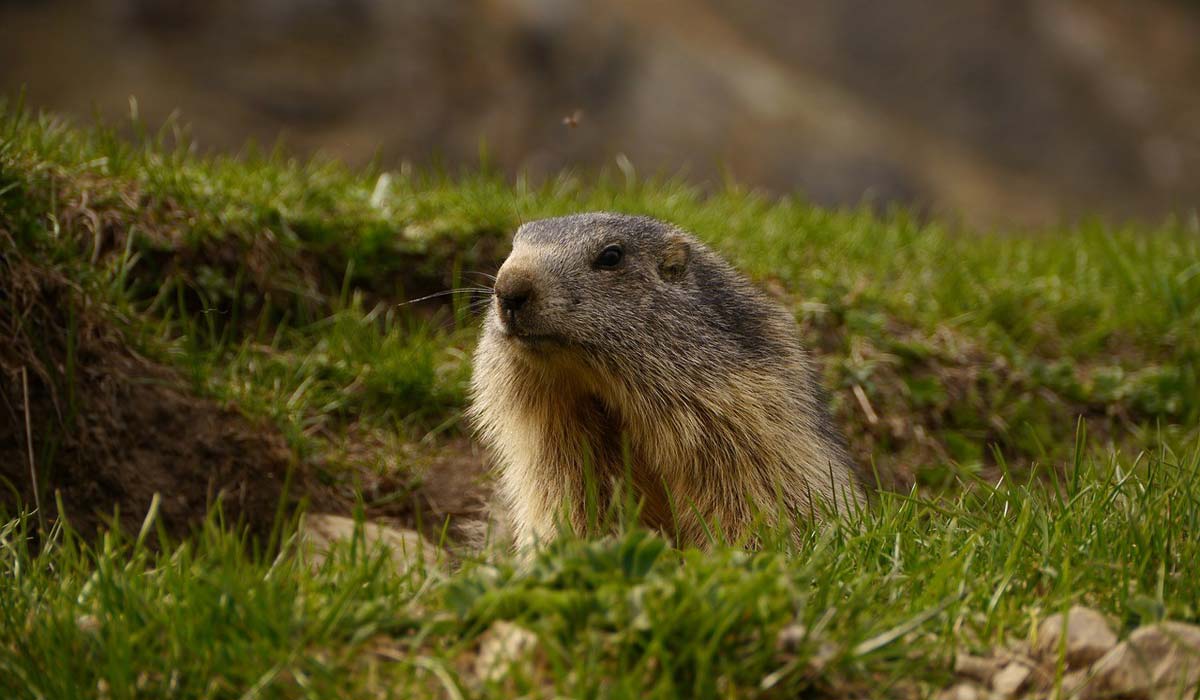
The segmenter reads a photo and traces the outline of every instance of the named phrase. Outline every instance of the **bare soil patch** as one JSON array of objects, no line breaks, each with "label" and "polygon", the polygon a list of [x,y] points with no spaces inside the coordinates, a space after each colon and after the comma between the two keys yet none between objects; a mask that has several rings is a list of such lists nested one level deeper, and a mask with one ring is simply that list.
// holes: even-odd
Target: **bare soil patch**
[{"label": "bare soil patch", "polygon": [[[292,455],[278,430],[214,402],[192,395],[178,375],[132,352],[103,320],[83,291],[61,273],[23,260],[8,241],[0,240],[7,251],[0,262],[0,476],[8,487],[0,491],[0,506],[33,507],[34,495],[29,458],[32,449],[44,515],[53,521],[57,493],[70,523],[82,532],[94,531],[109,521],[116,508],[121,527],[136,532],[155,493],[161,495],[160,518],[169,533],[181,535],[199,524],[219,499],[227,521],[245,522],[255,533],[268,531],[279,504]],[[297,474],[297,485],[302,488],[304,474]]]},{"label": "bare soil patch", "polygon": [[[325,483],[319,484],[310,479],[308,496],[314,512],[348,513],[360,506],[366,518],[375,523],[416,530],[435,543],[444,535],[454,542],[475,538],[477,525],[488,518],[491,488],[482,451],[469,439],[462,436],[432,440],[408,440],[394,431],[351,424],[335,439],[331,439],[325,452],[315,458],[315,467],[326,474]],[[328,470],[327,463],[340,463],[342,468]]]}]

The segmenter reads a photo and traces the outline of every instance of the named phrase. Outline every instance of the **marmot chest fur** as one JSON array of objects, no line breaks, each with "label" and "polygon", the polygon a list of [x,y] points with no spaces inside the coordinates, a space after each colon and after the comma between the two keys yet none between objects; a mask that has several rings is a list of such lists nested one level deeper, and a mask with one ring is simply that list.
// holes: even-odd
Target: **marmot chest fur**
[{"label": "marmot chest fur", "polygon": [[482,441],[493,451],[500,472],[499,487],[520,545],[552,537],[564,518],[578,529],[585,525],[587,499],[613,497],[613,484],[624,483],[640,499],[643,522],[676,538],[679,544],[704,546],[715,528],[732,541],[744,537],[757,518],[783,515],[795,523],[864,502],[864,488],[829,417],[820,385],[790,313],[758,290],[698,239],[668,224],[648,218],[598,212],[536,221],[520,226],[511,253],[500,269],[474,361],[470,415]]}]

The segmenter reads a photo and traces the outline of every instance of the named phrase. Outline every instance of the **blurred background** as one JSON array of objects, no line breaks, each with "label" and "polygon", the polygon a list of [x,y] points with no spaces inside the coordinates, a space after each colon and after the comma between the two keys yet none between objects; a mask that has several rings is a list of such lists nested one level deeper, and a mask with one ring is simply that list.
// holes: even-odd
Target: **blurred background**
[{"label": "blurred background", "polygon": [[203,150],[238,151],[251,141],[305,155],[319,152],[357,166],[377,158],[384,168],[437,163],[453,168],[477,165],[484,142],[493,164],[512,174],[524,172],[535,181],[564,169],[635,168],[639,175],[681,175],[702,186],[719,186],[727,178],[775,194],[794,192],[824,205],[896,202],[982,227],[1045,226],[1087,215],[1156,222],[1173,213],[1191,214],[1200,198],[1200,3],[1172,0],[654,0],[0,0],[0,94],[15,95],[24,85],[27,104],[87,121],[94,113],[112,121],[128,116],[133,95],[142,119],[155,126],[176,112]]}]

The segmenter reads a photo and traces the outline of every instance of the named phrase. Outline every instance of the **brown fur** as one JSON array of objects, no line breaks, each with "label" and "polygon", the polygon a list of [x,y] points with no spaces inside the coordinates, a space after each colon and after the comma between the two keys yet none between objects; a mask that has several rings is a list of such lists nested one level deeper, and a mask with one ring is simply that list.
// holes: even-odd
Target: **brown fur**
[{"label": "brown fur", "polygon": [[[695,237],[654,219],[613,214],[588,214],[531,222],[516,232],[513,251],[500,270],[475,359],[471,416],[483,442],[492,449],[500,467],[500,491],[520,545],[552,537],[563,512],[577,530],[585,525],[586,471],[593,471],[603,499],[629,470],[645,524],[676,536],[680,544],[705,545],[707,525],[717,524],[730,539],[741,538],[759,513],[771,516],[782,508],[792,520],[819,519],[826,508],[843,509],[863,503],[864,489],[829,418],[811,360],[800,344],[791,314],[761,293]],[[597,256],[610,245],[621,245],[624,258],[611,270],[600,265]]]}]

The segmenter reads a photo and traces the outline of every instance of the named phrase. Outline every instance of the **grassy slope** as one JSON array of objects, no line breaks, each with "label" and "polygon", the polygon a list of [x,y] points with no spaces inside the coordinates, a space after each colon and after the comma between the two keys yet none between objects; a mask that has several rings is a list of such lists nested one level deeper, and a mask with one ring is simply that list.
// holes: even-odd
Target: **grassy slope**
[{"label": "grassy slope", "polygon": [[[802,689],[885,693],[900,679],[938,684],[953,651],[1024,633],[1031,618],[1083,599],[1130,623],[1162,615],[1196,619],[1200,584],[1187,570],[1197,559],[1200,383],[1200,239],[1192,225],[1121,231],[1095,225],[1034,235],[956,235],[898,213],[832,212],[731,190],[705,198],[677,183],[602,177],[587,184],[569,175],[536,189],[478,172],[455,178],[362,172],[254,155],[235,160],[194,158],[173,134],[131,145],[102,130],[83,132],[5,112],[0,122],[0,222],[15,253],[68,274],[99,300],[133,346],[186,372],[198,390],[275,420],[300,456],[330,475],[397,468],[387,450],[397,442],[458,434],[473,331],[464,303],[431,316],[394,302],[473,279],[463,271],[488,269],[519,219],[596,208],[650,213],[692,229],[793,305],[825,362],[841,420],[858,449],[888,467],[910,467],[925,484],[949,487],[937,497],[888,497],[860,521],[817,534],[793,555],[675,552],[636,530],[603,542],[566,541],[519,574],[510,563],[468,565],[447,580],[389,573],[378,559],[356,551],[312,574],[293,558],[257,555],[215,528],[195,541],[156,555],[114,537],[92,548],[66,538],[39,558],[25,548],[20,519],[0,538],[0,690],[19,697],[73,697],[72,688],[105,688],[113,696],[239,697],[249,687],[268,697],[326,697],[341,692],[503,693],[515,688],[479,687],[467,671],[478,635],[495,619],[518,619],[541,637],[536,672],[508,681],[522,688],[574,696],[717,695]],[[997,490],[969,480],[975,472],[1049,466],[1045,480],[1005,479]],[[776,650],[778,630],[797,621],[811,633],[794,651]],[[1076,442],[1077,415],[1083,415],[1093,438]],[[853,395],[857,384],[876,420]]]}]

